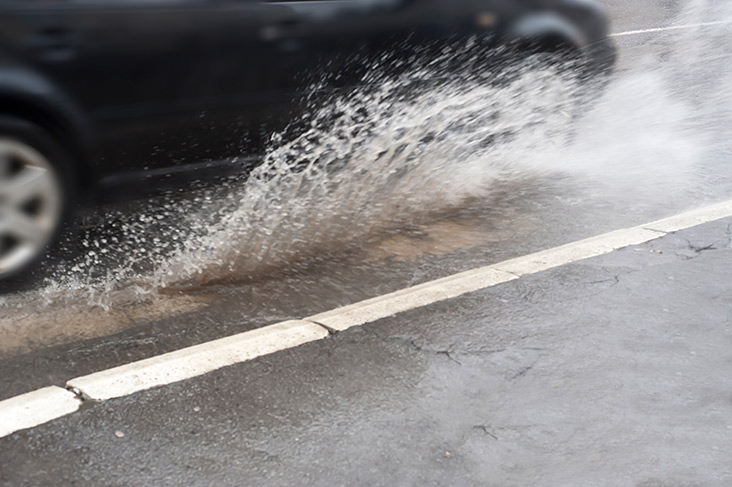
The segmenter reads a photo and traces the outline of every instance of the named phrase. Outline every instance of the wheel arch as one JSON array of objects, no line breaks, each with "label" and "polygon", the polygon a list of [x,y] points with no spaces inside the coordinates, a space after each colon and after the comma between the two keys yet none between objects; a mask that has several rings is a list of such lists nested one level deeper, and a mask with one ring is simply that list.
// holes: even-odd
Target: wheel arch
[{"label": "wheel arch", "polygon": [[31,73],[15,70],[0,70],[0,116],[12,117],[20,119],[35,125],[47,132],[68,154],[69,162],[72,166],[73,176],[82,188],[90,188],[93,182],[88,125],[73,104],[57,90],[41,78]]},{"label": "wheel arch", "polygon": [[585,36],[579,28],[559,15],[549,12],[525,15],[512,24],[508,30],[507,35],[509,41],[520,48],[537,51],[566,51],[575,53],[585,58],[587,43]]}]

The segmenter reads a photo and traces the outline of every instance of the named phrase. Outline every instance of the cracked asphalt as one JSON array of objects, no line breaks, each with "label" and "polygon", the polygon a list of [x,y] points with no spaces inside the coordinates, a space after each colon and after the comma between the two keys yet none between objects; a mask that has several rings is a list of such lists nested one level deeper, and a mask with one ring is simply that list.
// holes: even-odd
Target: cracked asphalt
[{"label": "cracked asphalt", "polygon": [[303,485],[608,486],[667,487],[732,485],[732,376],[724,372],[732,363],[732,244],[729,218],[672,234],[651,242],[534,275],[337,334],[329,338],[183,382],[112,401],[86,406],[81,412],[0,440],[0,485],[210,486]]}]

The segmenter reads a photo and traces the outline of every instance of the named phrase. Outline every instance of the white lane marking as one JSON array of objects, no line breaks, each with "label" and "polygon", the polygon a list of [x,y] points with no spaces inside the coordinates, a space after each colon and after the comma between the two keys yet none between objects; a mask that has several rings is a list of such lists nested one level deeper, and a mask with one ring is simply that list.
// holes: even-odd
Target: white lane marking
[{"label": "white lane marking", "polygon": [[669,233],[689,228],[712,221],[721,219],[732,215],[732,200],[714,205],[690,211],[677,215],[659,220],[643,225],[643,227],[652,230]]},{"label": "white lane marking", "polygon": [[527,275],[610,252],[630,245],[642,243],[664,236],[666,232],[650,230],[642,227],[635,227],[630,229],[620,230],[524,256],[423,284],[312,316],[305,319],[338,331],[365,324],[409,310],[421,307],[489,287]]},{"label": "white lane marking", "polygon": [[329,333],[322,327],[306,321],[289,321],[272,325],[224,338],[103,371],[68,381],[67,386],[78,389],[86,399],[101,401],[128,395],[158,386],[172,383],[191,378],[231,365],[328,337]]},{"label": "white lane marking", "polygon": [[0,438],[20,430],[31,428],[72,413],[79,409],[81,402],[76,395],[65,389],[55,386],[51,386],[0,401]]},{"label": "white lane marking", "polygon": [[487,267],[472,270],[405,289],[309,317],[305,319],[338,331],[371,322],[403,312],[462,295],[463,294],[489,287],[518,278],[516,275]]},{"label": "white lane marking", "polygon": [[675,231],[732,215],[732,200],[642,225],[612,232],[538,252],[492,265],[458,274],[311,316],[305,319],[338,331],[372,322],[401,312],[435,303],[477,290],[487,288],[520,277],[608,253],[621,248],[650,241]]},{"label": "white lane marking", "polygon": [[580,241],[564,245],[507,261],[494,265],[494,268],[520,276],[532,274],[570,263],[609,253],[615,250],[629,246],[646,242],[664,236],[667,232],[655,231],[640,226],[612,232]]},{"label": "white lane marking", "polygon": [[609,37],[619,37],[644,34],[688,29],[721,25],[732,23],[732,20],[726,20],[722,21],[716,21],[701,23],[689,24],[675,25],[662,27],[643,29],[620,32],[610,34]]},{"label": "white lane marking", "polygon": [[[371,322],[404,311],[424,306],[516,279],[523,276],[611,252],[616,249],[649,241],[676,231],[732,216],[732,200],[646,224],[605,234],[485,267],[464,272],[310,317],[302,321],[285,322],[147,359],[68,381],[68,386],[77,388],[88,398],[101,401],[194,377],[227,366],[324,338],[329,334],[319,323],[336,330]],[[73,393],[57,387],[49,387],[0,402],[0,438],[20,429],[39,425],[77,410],[80,402]]]}]

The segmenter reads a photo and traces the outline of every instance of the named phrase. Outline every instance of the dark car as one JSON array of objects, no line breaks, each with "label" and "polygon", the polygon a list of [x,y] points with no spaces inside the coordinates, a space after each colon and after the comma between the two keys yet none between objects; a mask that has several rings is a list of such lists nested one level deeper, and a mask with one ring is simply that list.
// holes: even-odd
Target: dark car
[{"label": "dark car", "polygon": [[607,36],[607,22],[601,7],[590,0],[311,0],[307,1],[203,0],[0,0],[0,279],[22,272],[41,258],[75,205],[116,188],[134,192],[144,180],[150,185],[165,175],[203,174],[202,169],[220,167],[233,158],[255,161],[269,135],[287,125],[297,114],[297,102],[312,85],[314,76],[333,81],[327,88],[343,90],[359,82],[371,67],[368,61],[390,51],[404,51],[474,36],[481,37],[487,48],[501,43],[520,42],[537,49],[569,53],[582,61],[587,69],[605,73],[614,63],[614,48]]}]

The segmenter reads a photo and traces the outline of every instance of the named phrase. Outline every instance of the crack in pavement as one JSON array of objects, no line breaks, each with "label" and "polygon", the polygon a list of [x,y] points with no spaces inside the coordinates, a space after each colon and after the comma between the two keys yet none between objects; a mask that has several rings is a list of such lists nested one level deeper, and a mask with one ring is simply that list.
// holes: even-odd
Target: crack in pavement
[{"label": "crack in pavement", "polygon": [[[693,251],[693,256],[687,253],[677,252],[673,252],[676,256],[684,260],[690,260],[696,258],[704,252],[712,250],[719,250],[719,248],[715,246],[718,242],[714,242],[710,244],[706,245],[694,245],[690,240],[686,239],[687,243],[687,249]],[[728,239],[732,238],[732,236],[728,235]]]},{"label": "crack in pavement", "polygon": [[698,254],[708,250],[719,250],[714,246],[716,242],[702,247],[693,245],[688,239],[687,241],[689,248]]},{"label": "crack in pavement", "polygon": [[490,431],[489,430],[487,425],[475,425],[474,424],[473,429],[478,429],[482,430],[485,434],[495,439],[495,440],[499,440],[499,439],[495,434]]},{"label": "crack in pavement", "polygon": [[[505,348],[473,350],[455,349],[443,349],[431,348],[420,345],[412,338],[391,335],[385,336],[379,334],[371,330],[363,329],[364,332],[384,342],[401,343],[418,352],[445,356],[451,361],[459,365],[464,365],[455,357],[459,355],[494,355],[509,351],[517,351],[521,352],[532,351],[544,351],[546,348],[536,347],[525,347],[517,348],[513,347]],[[503,376],[511,382],[525,376],[540,361],[538,357],[530,363],[520,368],[512,374]],[[500,364],[496,364],[499,368],[504,369]],[[504,374],[511,371],[509,370],[504,370]]]},{"label": "crack in pavement", "polygon": [[[454,355],[467,355],[494,354],[506,351],[505,348],[498,349],[478,350],[463,350],[430,348],[417,344],[415,340],[411,338],[391,335],[385,336],[379,334],[371,330],[363,329],[364,332],[382,341],[389,342],[401,343],[406,345],[410,348],[419,352],[446,356],[450,360],[462,366],[460,361],[456,359]],[[528,350],[538,350],[540,349],[526,348]]]},{"label": "crack in pavement", "polygon": [[510,377],[509,378],[510,381],[513,381],[526,375],[530,370],[534,368],[534,367],[538,361],[538,359],[529,365],[521,368],[519,371]]},{"label": "crack in pavement", "polygon": [[612,283],[607,289],[611,288],[619,284],[620,280],[620,275],[616,275],[609,279],[600,280],[596,281],[592,281],[588,283],[590,285],[608,283]]}]

